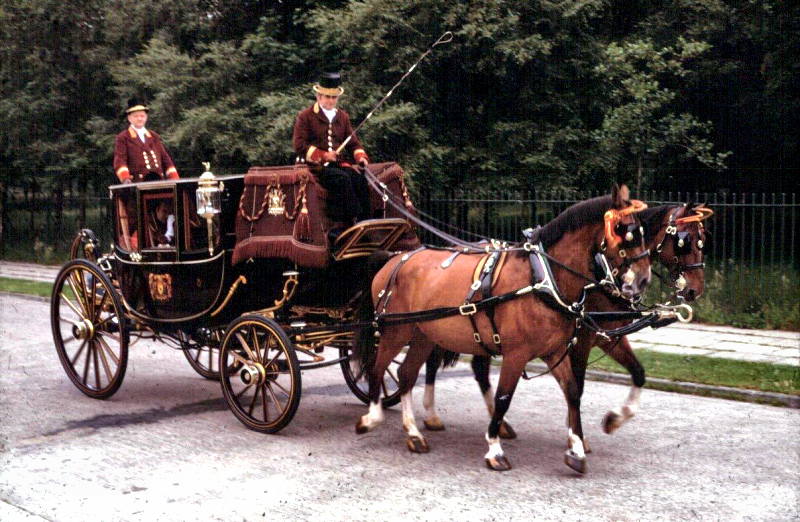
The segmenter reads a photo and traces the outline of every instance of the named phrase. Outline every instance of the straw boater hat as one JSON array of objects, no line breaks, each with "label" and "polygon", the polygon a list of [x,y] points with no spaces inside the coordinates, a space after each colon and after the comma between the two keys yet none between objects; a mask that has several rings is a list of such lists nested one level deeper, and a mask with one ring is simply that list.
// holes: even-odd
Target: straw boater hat
[{"label": "straw boater hat", "polygon": [[343,87],[341,87],[341,77],[339,73],[324,72],[321,76],[319,83],[315,84],[313,87],[314,92],[325,95],[332,96],[340,96],[344,91]]},{"label": "straw boater hat", "polygon": [[149,108],[144,100],[140,98],[132,98],[128,100],[128,106],[125,112],[125,116],[134,112],[141,111],[149,112]]}]

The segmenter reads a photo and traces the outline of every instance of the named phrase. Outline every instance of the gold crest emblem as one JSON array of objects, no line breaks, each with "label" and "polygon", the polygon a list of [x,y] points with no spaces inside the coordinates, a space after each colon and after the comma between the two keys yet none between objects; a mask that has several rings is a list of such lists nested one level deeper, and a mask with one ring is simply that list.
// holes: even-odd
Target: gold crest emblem
[{"label": "gold crest emblem", "polygon": [[149,290],[152,299],[156,301],[168,301],[172,299],[172,279],[170,274],[148,274]]},{"label": "gold crest emblem", "polygon": [[268,211],[269,214],[275,216],[282,215],[284,212],[284,201],[285,197],[279,185],[270,187],[268,198],[269,202]]}]

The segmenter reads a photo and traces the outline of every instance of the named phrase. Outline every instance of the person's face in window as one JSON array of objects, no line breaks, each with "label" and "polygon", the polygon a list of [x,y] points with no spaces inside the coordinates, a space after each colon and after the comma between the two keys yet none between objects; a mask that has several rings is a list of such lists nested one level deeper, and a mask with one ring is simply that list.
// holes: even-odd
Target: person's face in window
[{"label": "person's face in window", "polygon": [[155,213],[157,220],[162,223],[166,223],[170,212],[169,206],[166,202],[162,202],[157,205]]}]

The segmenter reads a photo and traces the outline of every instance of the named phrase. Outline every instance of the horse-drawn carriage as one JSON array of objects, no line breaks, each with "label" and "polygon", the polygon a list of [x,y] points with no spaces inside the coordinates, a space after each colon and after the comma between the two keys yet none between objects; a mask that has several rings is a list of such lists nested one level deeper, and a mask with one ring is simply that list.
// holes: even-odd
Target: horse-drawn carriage
[{"label": "horse-drawn carriage", "polygon": [[[359,400],[367,401],[366,385],[350,364],[349,352],[353,331],[342,326],[351,321],[362,287],[353,284],[365,270],[367,255],[378,249],[410,249],[420,244],[412,228],[387,202],[410,206],[400,166],[390,163],[371,166],[383,184],[382,193],[372,193],[373,218],[348,228],[329,219],[325,209],[327,195],[306,166],[253,168],[246,174],[215,177],[209,171],[200,178],[111,186],[110,193],[114,210],[114,241],[108,252],[100,253],[98,241],[90,230],[82,230],[73,244],[73,259],[60,270],[52,293],[51,318],[54,341],[64,369],[77,388],[90,397],[104,399],[116,393],[124,378],[130,346],[139,339],[152,337],[182,350],[191,366],[204,378],[221,380],[224,394],[233,413],[250,429],[274,433],[289,424],[301,400],[301,370],[340,364],[347,384]],[[384,400],[388,406],[399,401],[395,376],[391,372],[384,385]]]},{"label": "horse-drawn carriage", "polygon": [[[511,469],[498,440],[514,431],[502,420],[527,361],[540,357],[564,389],[569,411],[567,465],[585,473],[585,449],[580,417],[580,399],[589,351],[596,341],[631,372],[634,386],[624,406],[607,414],[603,429],[609,433],[634,416],[645,375],[623,336],[640,329],[692,319],[689,305],[641,307],[638,302],[650,282],[650,259],[659,259],[669,268],[671,285],[689,301],[702,294],[703,221],[712,211],[689,204],[657,207],[645,218],[645,203],[631,200],[615,186],[611,195],[574,205],[541,229],[526,231],[524,242],[470,244],[438,231],[453,247],[421,247],[410,221],[437,232],[414,216],[399,165],[372,165],[366,174],[372,188],[372,218],[347,228],[330,220],[324,209],[327,195],[305,166],[251,169],[247,174],[217,178],[208,172],[198,179],[111,186],[116,240],[108,253],[97,256],[98,244],[91,231],[82,231],[73,244],[73,259],[62,268],[53,290],[51,319],[56,348],[69,378],[87,396],[106,399],[118,390],[124,376],[131,339],[153,337],[183,350],[192,367],[206,378],[220,380],[226,401],[237,418],[251,429],[272,434],[289,424],[300,402],[300,371],[340,364],[348,387],[370,410],[357,424],[359,434],[373,429],[383,420],[382,407],[402,402],[408,449],[427,453],[427,442],[415,426],[410,394],[419,371],[436,345],[473,356],[473,366],[491,417],[486,464],[497,471]],[[497,394],[493,394],[488,380],[488,363],[475,367],[489,355],[504,355]],[[372,252],[404,250],[403,256],[378,256],[371,262]],[[426,409],[432,414],[433,401],[426,388]]]}]

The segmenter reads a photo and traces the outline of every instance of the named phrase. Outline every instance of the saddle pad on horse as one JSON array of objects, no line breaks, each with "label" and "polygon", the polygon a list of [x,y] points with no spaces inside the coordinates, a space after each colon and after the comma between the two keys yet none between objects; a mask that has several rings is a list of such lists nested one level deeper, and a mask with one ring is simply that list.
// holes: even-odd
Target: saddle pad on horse
[{"label": "saddle pad on horse", "polygon": [[[300,266],[322,268],[328,266],[331,260],[328,232],[341,224],[329,219],[325,212],[325,204],[329,197],[305,164],[277,167],[252,167],[245,176],[244,187],[235,221],[236,243],[232,259],[233,265],[251,258],[286,258]],[[389,200],[413,210],[408,198],[403,179],[403,171],[395,162],[371,165],[371,170],[386,187],[385,194]],[[384,193],[377,193],[373,190],[371,196],[372,217],[403,217],[383,199]],[[417,247],[420,242],[411,228],[392,245],[394,249],[405,249]]]}]

